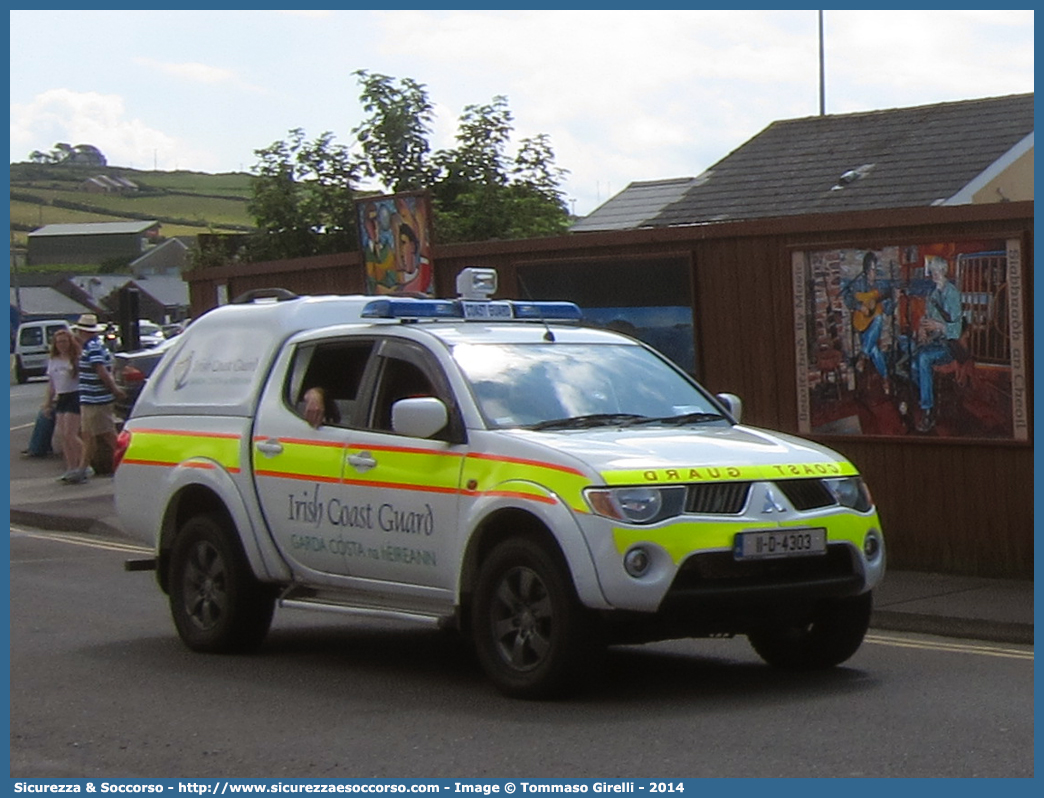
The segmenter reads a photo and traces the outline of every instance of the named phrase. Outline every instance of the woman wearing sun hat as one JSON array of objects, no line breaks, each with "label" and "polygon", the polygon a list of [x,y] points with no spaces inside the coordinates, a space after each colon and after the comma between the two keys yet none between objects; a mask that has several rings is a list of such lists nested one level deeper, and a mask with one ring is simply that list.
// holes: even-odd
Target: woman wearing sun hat
[{"label": "woman wearing sun hat", "polygon": [[99,336],[106,328],[94,314],[83,314],[73,326],[82,348],[78,364],[79,377],[80,431],[82,446],[79,468],[62,477],[66,483],[75,484],[84,482],[88,476],[88,468],[97,450],[99,436],[107,443],[111,450],[115,450],[116,438],[114,403],[116,396],[124,397],[124,392],[117,386],[112,375],[112,356]]}]

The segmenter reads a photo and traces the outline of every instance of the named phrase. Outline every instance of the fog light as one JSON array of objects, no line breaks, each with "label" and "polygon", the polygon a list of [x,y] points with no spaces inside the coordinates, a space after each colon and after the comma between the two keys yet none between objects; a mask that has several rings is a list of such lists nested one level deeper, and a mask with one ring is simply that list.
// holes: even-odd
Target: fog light
[{"label": "fog light", "polygon": [[881,551],[881,542],[876,530],[871,530],[865,535],[863,547],[864,553],[868,560],[875,560]]},{"label": "fog light", "polygon": [[627,573],[631,576],[635,578],[641,577],[649,568],[651,563],[651,559],[648,552],[643,547],[636,547],[628,551],[624,558],[624,566]]}]

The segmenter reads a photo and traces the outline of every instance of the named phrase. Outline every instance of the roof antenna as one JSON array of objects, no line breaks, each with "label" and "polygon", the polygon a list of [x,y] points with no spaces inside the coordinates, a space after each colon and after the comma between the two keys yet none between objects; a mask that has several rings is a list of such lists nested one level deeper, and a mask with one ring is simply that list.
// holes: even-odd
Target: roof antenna
[{"label": "roof antenna", "polygon": [[[521,275],[516,268],[516,279],[526,299],[536,306],[536,303],[529,291]],[[554,343],[556,340],[552,330],[542,314],[539,319],[545,328],[544,341]]]}]

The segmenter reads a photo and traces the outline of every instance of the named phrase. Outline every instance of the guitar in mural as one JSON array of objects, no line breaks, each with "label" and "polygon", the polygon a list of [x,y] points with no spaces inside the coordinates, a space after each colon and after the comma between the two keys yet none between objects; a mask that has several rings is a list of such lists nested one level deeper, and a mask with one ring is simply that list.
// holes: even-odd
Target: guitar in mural
[{"label": "guitar in mural", "polygon": [[856,331],[861,333],[867,330],[874,318],[884,313],[884,307],[882,303],[883,295],[879,290],[874,289],[866,292],[853,292],[858,305],[853,312],[852,324]]}]

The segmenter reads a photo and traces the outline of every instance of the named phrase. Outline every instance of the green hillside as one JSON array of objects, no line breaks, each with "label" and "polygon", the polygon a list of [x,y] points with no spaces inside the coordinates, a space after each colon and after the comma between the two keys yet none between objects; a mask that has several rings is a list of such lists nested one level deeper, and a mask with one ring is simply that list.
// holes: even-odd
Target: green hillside
[{"label": "green hillside", "polygon": [[[170,172],[146,171],[114,167],[95,167],[58,164],[15,163],[10,166],[10,217],[12,246],[19,249],[26,247],[26,234],[46,224],[124,221],[130,219],[153,219],[161,222],[161,235],[168,237],[193,235],[210,232],[246,232],[252,230],[252,220],[247,211],[247,203],[251,195],[251,176],[243,173],[209,174],[185,171]],[[120,194],[90,193],[82,189],[83,181],[99,175],[119,176],[137,185],[139,190]]]}]

